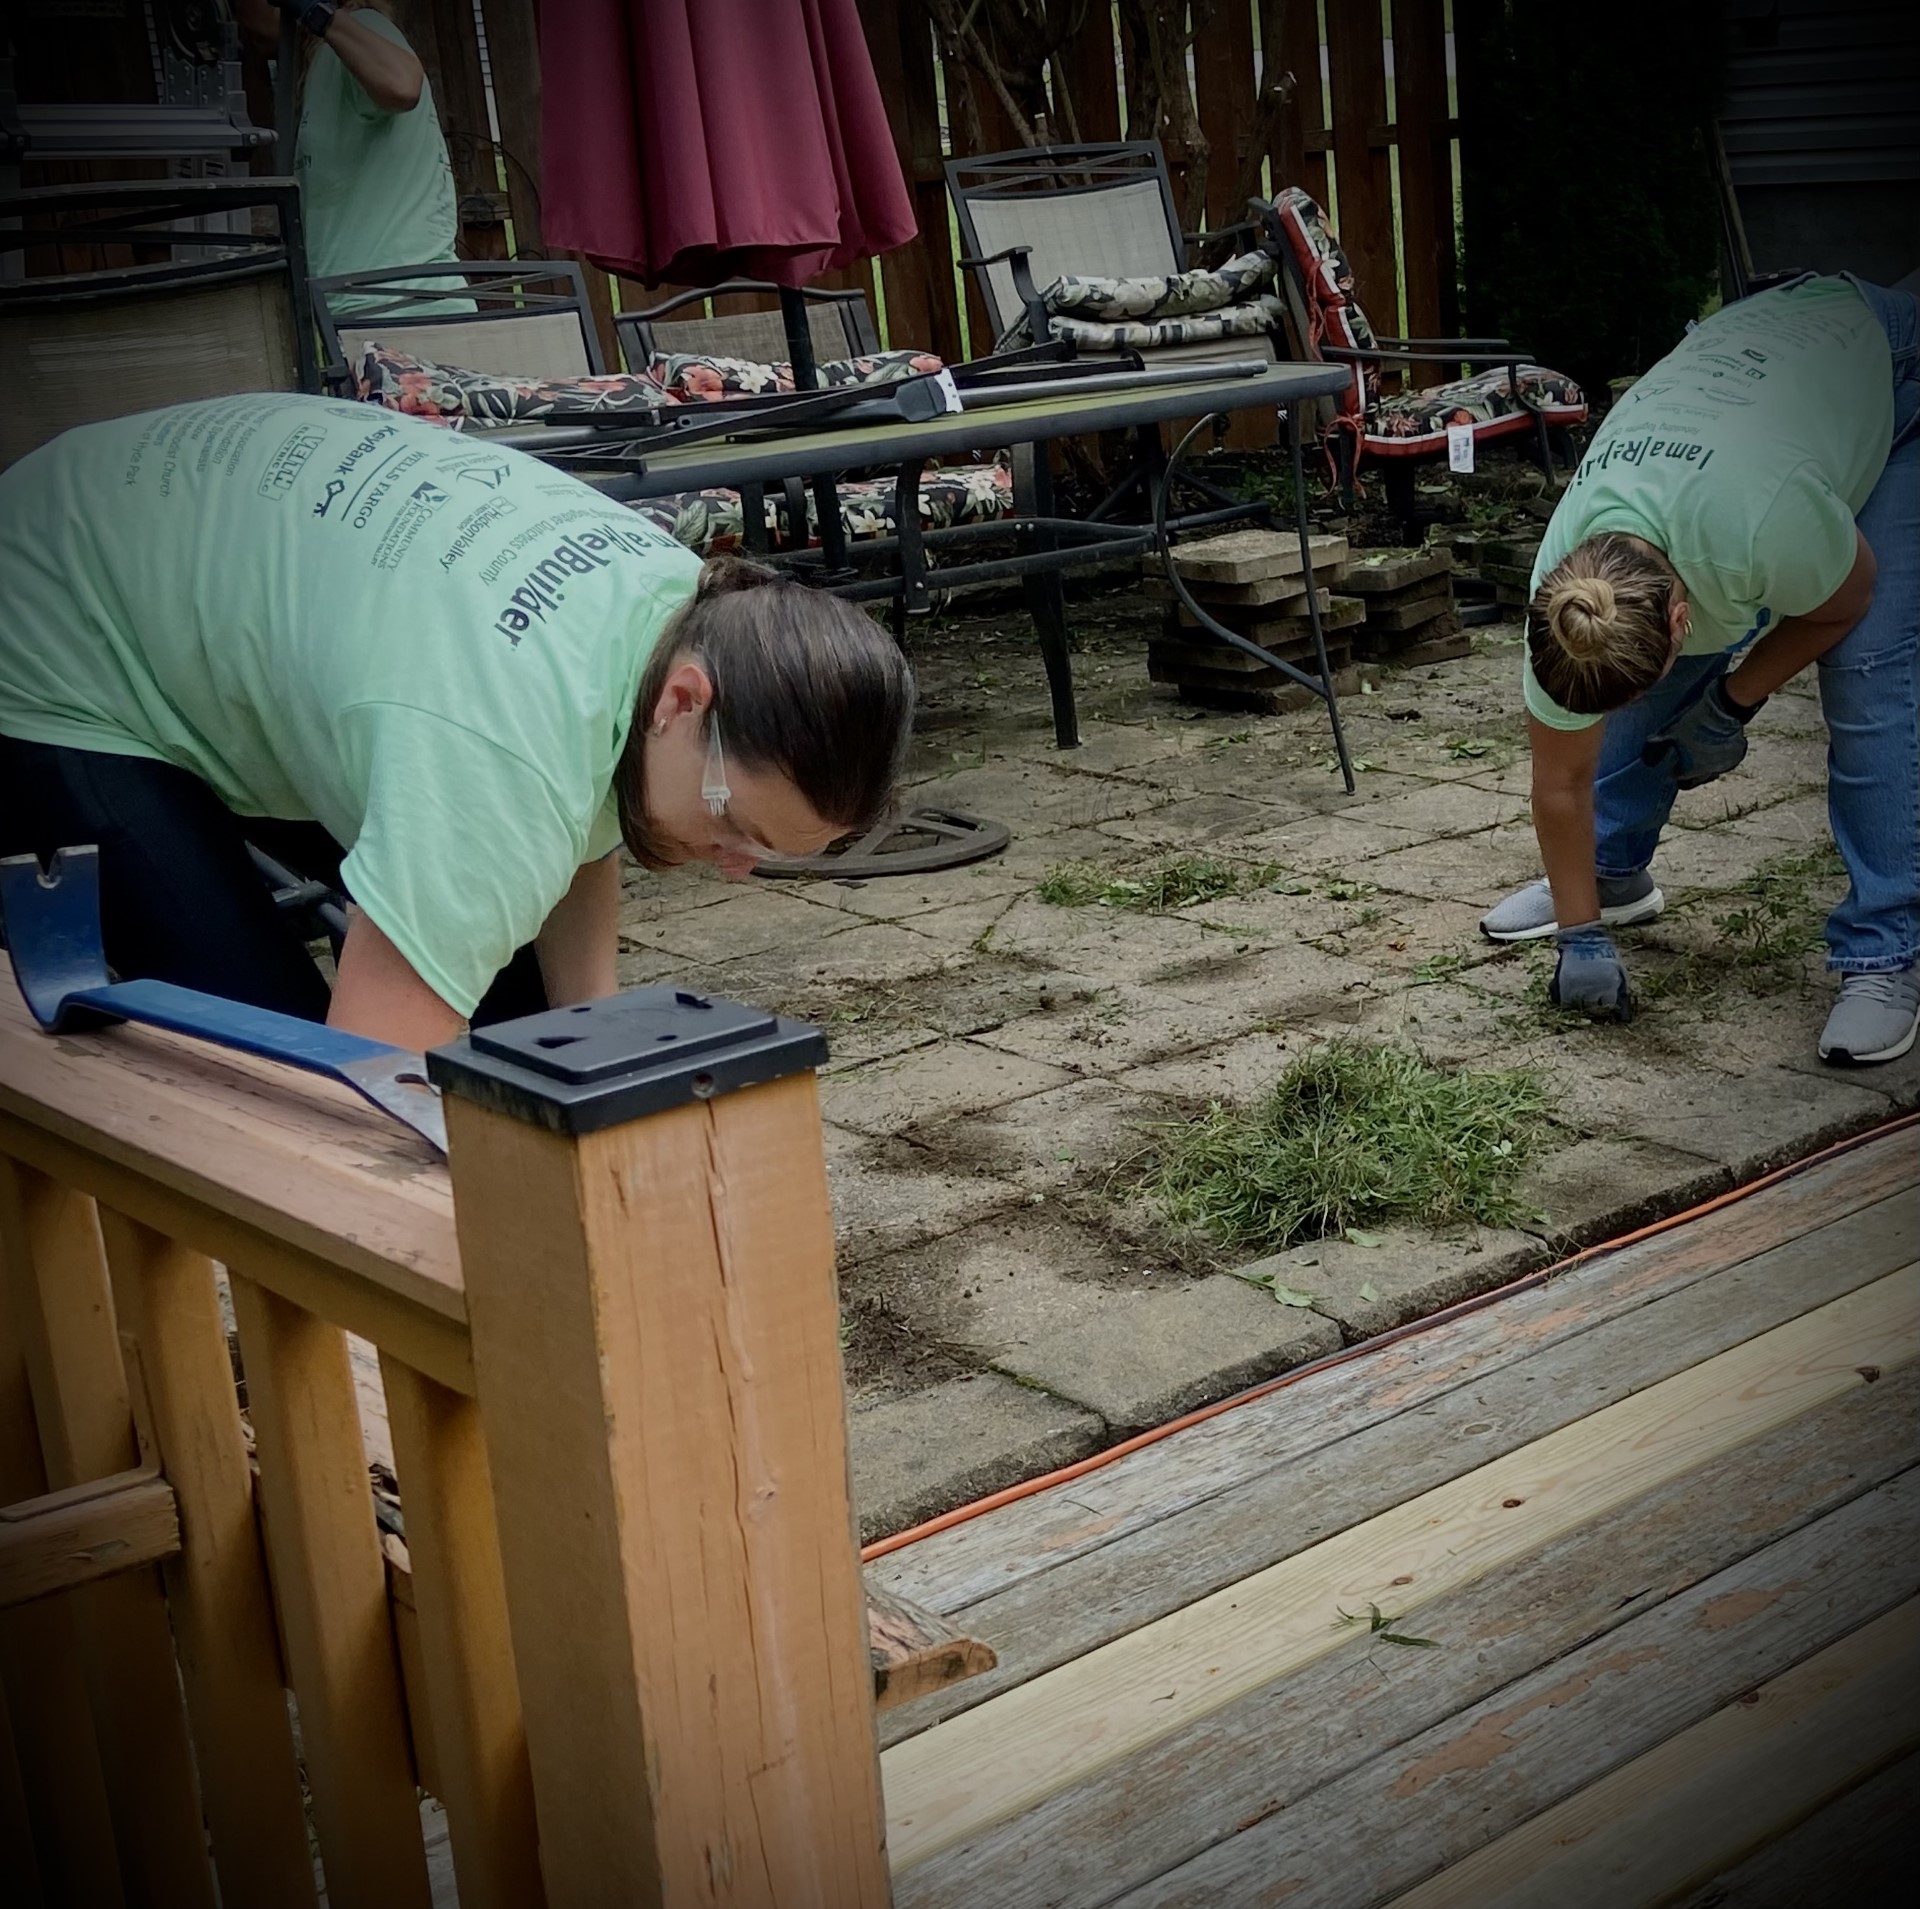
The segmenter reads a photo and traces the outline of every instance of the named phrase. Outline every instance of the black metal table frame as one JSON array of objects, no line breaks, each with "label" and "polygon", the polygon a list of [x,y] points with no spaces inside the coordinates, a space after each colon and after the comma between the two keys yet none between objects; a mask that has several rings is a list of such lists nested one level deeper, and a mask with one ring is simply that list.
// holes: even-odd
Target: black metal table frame
[{"label": "black metal table frame", "polygon": [[[1211,400],[1168,457],[1160,455],[1159,419],[1128,418],[1122,391],[1111,423],[1078,420],[1052,435],[1027,437],[1013,446],[1015,513],[992,522],[922,529],[918,489],[931,452],[894,463],[896,535],[847,543],[836,511],[822,511],[820,551],[772,552],[767,543],[762,499],[767,482],[799,486],[818,472],[782,472],[780,438],[765,441],[765,471],[716,473],[717,481],[741,491],[747,548],[788,568],[809,570],[821,585],[853,601],[892,601],[897,621],[929,606],[933,588],[1020,577],[1046,668],[1057,745],[1066,750],[1080,745],[1061,575],[1068,570],[1157,551],[1177,602],[1197,626],[1304,688],[1325,703],[1345,789],[1355,790],[1317,598],[1311,583],[1310,530],[1299,406],[1323,393],[1297,392],[1284,402],[1262,393],[1286,421],[1301,569],[1317,671],[1312,674],[1219,622],[1194,596],[1167,555],[1175,534],[1231,521],[1255,521],[1283,529],[1273,505],[1236,500],[1177,515],[1170,510],[1174,486],[1185,482],[1216,498],[1225,494],[1181,469],[1200,433],[1235,410]],[[1086,518],[1056,515],[1047,453],[1054,440],[1102,428],[1131,428],[1141,440],[1153,518],[1146,524],[1115,524],[1100,517],[1112,496]],[[622,468],[618,425],[586,434],[571,431],[546,454],[622,502],[660,492],[639,467]],[[1015,553],[934,569],[929,556],[1011,536]],[[808,424],[841,422],[826,406],[808,406],[796,405]],[[855,556],[863,563],[890,562],[887,576],[860,577],[851,566]],[[515,444],[542,455],[539,430],[513,432]],[[880,461],[851,440],[847,468]],[[993,441],[991,410],[980,413],[981,441]],[[677,473],[674,488],[699,487],[699,474]],[[1263,381],[1248,378],[1250,393]]]}]

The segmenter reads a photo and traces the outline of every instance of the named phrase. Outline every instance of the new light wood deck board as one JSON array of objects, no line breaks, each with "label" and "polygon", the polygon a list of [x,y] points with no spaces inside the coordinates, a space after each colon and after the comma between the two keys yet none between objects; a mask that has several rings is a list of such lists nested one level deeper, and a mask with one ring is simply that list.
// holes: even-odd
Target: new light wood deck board
[{"label": "new light wood deck board", "polygon": [[[901,1909],[979,1902],[1020,1905],[1382,1903],[1432,1868],[1579,1800],[1615,1767],[1709,1722],[1743,1685],[1779,1680],[1810,1652],[1837,1650],[1912,1587],[1920,1430],[1920,1268],[1913,1263],[1919,1154],[1907,1129],[1472,1316],[1265,1398],[1030,1501],[892,1558],[893,1578],[1002,1651],[1002,1667],[974,1687],[1027,1679],[884,1753],[892,1854]],[[1517,1705],[1528,1782],[1462,1770],[1449,1779],[1450,1842],[1406,1806],[1397,1832],[1386,1794],[1409,1768]],[[1082,1642],[1048,1668],[984,1618],[1050,1599]],[[1301,1846],[1365,1842],[1372,1867],[1328,1884],[1281,1860],[1297,1820]],[[1371,1598],[1442,1648],[1393,1653],[1336,1623]],[[1684,1888],[1793,1826],[1784,1819],[1668,1882]],[[1731,1633],[1696,1666],[1683,1648],[1711,1604]],[[1131,1580],[1174,1574],[1197,1557],[1198,1575],[1141,1599]],[[1390,1482],[1394,1440],[1408,1457],[1396,1496]],[[1254,1530],[1236,1567],[1230,1533]],[[1611,1655],[1633,1661],[1579,1680]]]}]

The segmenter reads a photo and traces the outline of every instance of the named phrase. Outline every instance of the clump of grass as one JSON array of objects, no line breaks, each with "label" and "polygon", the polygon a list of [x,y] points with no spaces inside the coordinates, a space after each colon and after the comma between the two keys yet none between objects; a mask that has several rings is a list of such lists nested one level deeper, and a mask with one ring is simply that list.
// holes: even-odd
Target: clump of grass
[{"label": "clump of grass", "polygon": [[1216,1106],[1201,1120],[1172,1131],[1141,1183],[1169,1219],[1233,1248],[1272,1253],[1294,1244],[1398,1219],[1437,1227],[1467,1221],[1503,1226],[1531,1214],[1514,1193],[1519,1171],[1542,1147],[1546,1096],[1532,1070],[1441,1070],[1407,1048],[1350,1041],[1321,1046],[1293,1063],[1263,1100],[1246,1112]]},{"label": "clump of grass", "polygon": [[1071,862],[1048,869],[1035,890],[1041,901],[1060,907],[1104,906],[1154,914],[1167,913],[1202,902],[1249,893],[1270,884],[1283,871],[1272,863],[1250,868],[1206,856],[1183,856],[1131,873],[1118,872],[1093,862]]}]

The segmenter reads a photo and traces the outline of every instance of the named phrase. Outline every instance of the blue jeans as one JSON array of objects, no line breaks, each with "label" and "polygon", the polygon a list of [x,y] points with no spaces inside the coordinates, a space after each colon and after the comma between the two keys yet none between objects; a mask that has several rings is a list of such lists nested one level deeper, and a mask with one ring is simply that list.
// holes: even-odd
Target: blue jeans
[{"label": "blue jeans", "polygon": [[[1912,295],[1861,284],[1860,290],[1881,320],[1893,349],[1894,435],[1888,463],[1856,521],[1877,561],[1877,577],[1871,607],[1858,625],[1818,662],[1821,703],[1829,732],[1828,797],[1832,836],[1852,880],[1848,893],[1827,920],[1828,969],[1846,973],[1893,971],[1913,966],[1920,951],[1920,332],[1920,305]],[[1597,869],[1602,876],[1628,875],[1648,867],[1678,791],[1670,768],[1650,769],[1639,760],[1643,743],[1739,659],[1734,651],[1712,656],[1683,656],[1652,690],[1608,716],[1595,790]]]}]

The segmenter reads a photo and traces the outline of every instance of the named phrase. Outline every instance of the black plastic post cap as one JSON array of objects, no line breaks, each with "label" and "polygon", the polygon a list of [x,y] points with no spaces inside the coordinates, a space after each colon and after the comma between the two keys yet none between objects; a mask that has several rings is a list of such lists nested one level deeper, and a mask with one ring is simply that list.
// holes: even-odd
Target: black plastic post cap
[{"label": "black plastic post cap", "polygon": [[480,1029],[426,1055],[428,1076],[438,1088],[560,1133],[583,1134],[816,1067],[828,1057],[825,1037],[818,1028],[736,1002],[657,985]]}]

